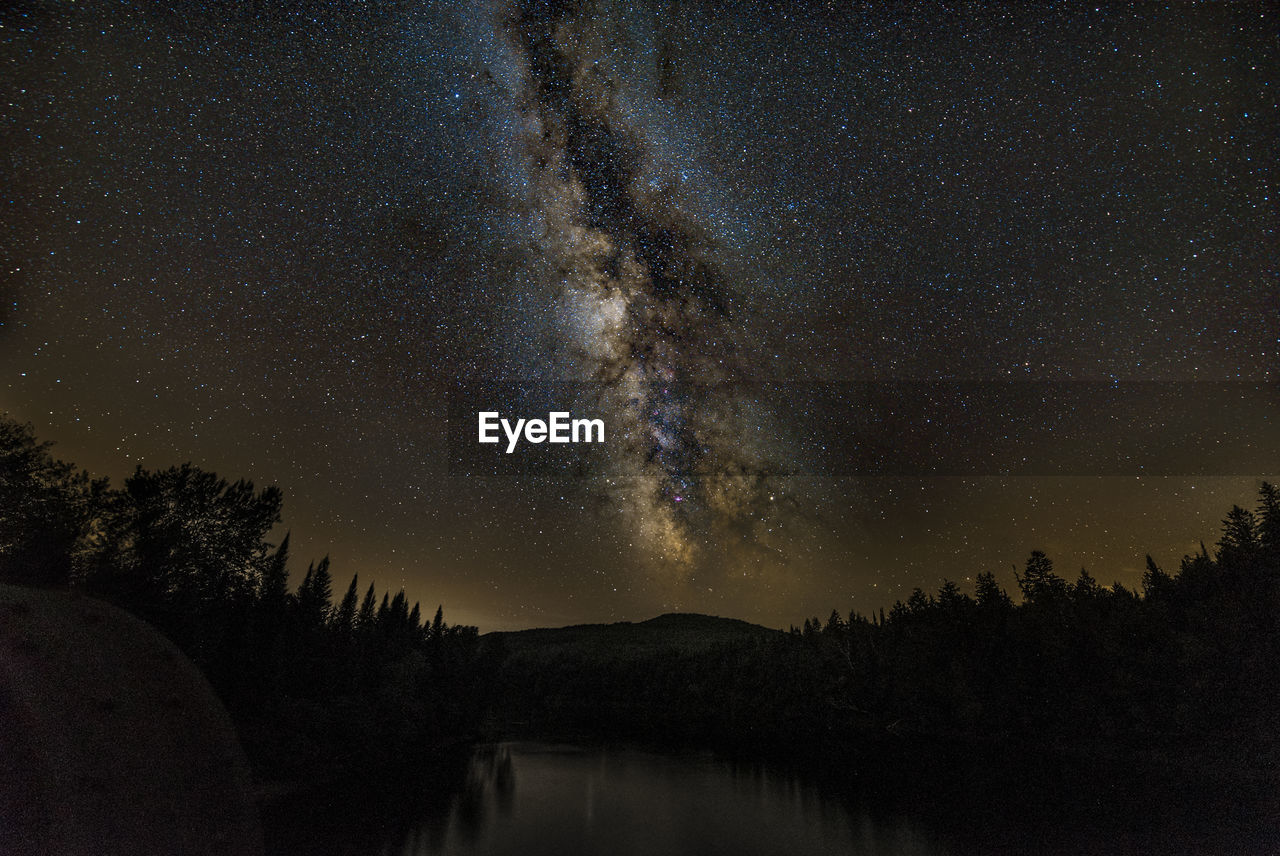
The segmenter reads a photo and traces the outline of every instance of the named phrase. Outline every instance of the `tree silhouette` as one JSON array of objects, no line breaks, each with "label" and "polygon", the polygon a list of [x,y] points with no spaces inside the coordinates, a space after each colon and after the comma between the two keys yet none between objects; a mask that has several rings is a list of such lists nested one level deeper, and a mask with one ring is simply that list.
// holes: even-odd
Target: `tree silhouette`
[{"label": "tree silhouette", "polygon": [[189,464],[160,471],[147,471],[140,467],[126,481],[109,523],[109,539],[116,548],[110,568],[101,568],[92,583],[98,591],[135,592],[141,586],[186,609],[223,600],[245,601],[255,596],[266,566],[269,547],[264,538],[279,520],[282,495],[274,486],[258,492],[247,480],[230,483]]},{"label": "tree silhouette", "polygon": [[1064,596],[1067,592],[1067,585],[1065,581],[1054,574],[1052,561],[1041,550],[1033,550],[1026,562],[1023,574],[1018,577],[1018,585],[1025,599],[1031,603],[1043,602]]},{"label": "tree silhouette", "polygon": [[998,584],[993,573],[989,572],[980,572],[976,578],[975,593],[977,604],[985,609],[998,609],[1012,606],[1012,602],[1008,595]]},{"label": "tree silhouette", "polygon": [[1231,567],[1244,564],[1255,558],[1259,552],[1261,546],[1258,523],[1253,512],[1236,504],[1223,521],[1222,535],[1217,545],[1219,550],[1218,561]]},{"label": "tree silhouette", "polygon": [[1257,511],[1258,528],[1257,533],[1260,546],[1264,554],[1273,565],[1280,559],[1280,493],[1275,486],[1267,482],[1263,482],[1259,492],[1259,503]]},{"label": "tree silhouette", "polygon": [[289,593],[290,537],[274,547],[267,539],[280,517],[281,495],[186,465],[158,471],[139,469],[116,491],[53,459],[26,427],[0,420],[0,574],[5,580],[80,586],[131,609],[169,634],[203,669],[226,702],[258,770],[299,778],[401,764],[420,751],[475,734],[487,703],[496,716],[537,723],[549,734],[570,732],[709,743],[847,760],[876,741],[940,745],[1146,747],[1225,755],[1247,747],[1264,759],[1275,745],[1274,711],[1280,708],[1280,498],[1272,485],[1262,482],[1255,511],[1233,506],[1212,552],[1202,543],[1171,575],[1147,555],[1140,594],[1120,584],[1104,587],[1084,568],[1073,584],[1057,576],[1047,554],[1033,550],[1017,580],[1023,600],[1015,604],[990,571],[977,574],[973,597],[948,578],[934,595],[921,589],[868,619],[855,610],[804,619],[801,630],[701,647],[612,647],[533,658],[499,641],[478,642],[476,628],[447,625],[441,605],[424,628],[419,604],[369,585],[360,601],[356,574],[335,608],[329,557],[309,566],[295,593]]},{"label": "tree silhouette", "polygon": [[356,628],[362,633],[369,633],[375,628],[377,616],[376,609],[376,597],[374,584],[371,583],[362,601],[356,621]]},{"label": "tree silhouette", "polygon": [[322,776],[407,763],[429,749],[473,732],[480,717],[475,628],[446,633],[442,618],[428,658],[417,604],[411,612],[405,592],[383,597],[381,611],[371,583],[357,613],[357,577],[334,608],[329,557],[309,566],[295,594],[289,591],[290,536],[275,546],[266,540],[280,518],[282,496],[275,487],[258,490],[248,481],[229,482],[190,464],[154,471],[138,468],[117,491],[54,459],[27,427],[0,418],[0,580],[48,585],[77,585],[135,612],[165,632],[201,667],[228,707],[257,769],[291,777]]},{"label": "tree silhouette", "polygon": [[276,620],[282,619],[288,603],[288,561],[290,536],[288,532],[265,565],[260,586],[259,603],[264,613]]},{"label": "tree silhouette", "polygon": [[352,579],[347,591],[338,607],[333,611],[332,622],[333,629],[343,635],[351,634],[355,627],[358,594],[357,590],[358,580],[358,575],[353,575]]},{"label": "tree silhouette", "polygon": [[324,627],[328,624],[330,612],[332,580],[329,569],[330,561],[326,555],[319,563],[309,567],[297,593],[296,609],[300,624],[303,628],[314,631]]},{"label": "tree silhouette", "polygon": [[44,586],[69,586],[82,571],[83,557],[95,530],[107,487],[106,479],[92,481],[86,473],[75,471],[73,466],[54,459],[49,451],[53,444],[36,441],[30,427],[0,416],[0,580]]}]

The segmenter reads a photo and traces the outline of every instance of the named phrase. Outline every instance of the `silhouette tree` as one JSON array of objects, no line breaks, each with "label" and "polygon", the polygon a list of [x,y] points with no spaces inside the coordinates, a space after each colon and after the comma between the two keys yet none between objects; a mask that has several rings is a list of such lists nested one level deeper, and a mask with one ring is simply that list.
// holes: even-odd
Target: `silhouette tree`
[{"label": "silhouette tree", "polygon": [[1257,515],[1258,526],[1257,533],[1260,547],[1264,554],[1273,564],[1280,559],[1280,492],[1273,484],[1263,481],[1260,488]]},{"label": "silhouette tree", "polygon": [[1095,579],[1086,569],[1082,567],[1078,579],[1071,589],[1071,596],[1078,601],[1086,601],[1100,597],[1102,593],[1102,589]]},{"label": "silhouette tree", "polygon": [[278,620],[284,613],[289,598],[287,565],[289,550],[290,534],[286,533],[284,538],[265,564],[259,592],[259,604],[262,611]]},{"label": "silhouette tree", "polygon": [[1151,555],[1147,553],[1146,560],[1146,569],[1142,577],[1143,592],[1148,597],[1161,597],[1171,589],[1172,578],[1158,566]]},{"label": "silhouette tree", "polygon": [[1023,574],[1018,577],[1018,585],[1026,601],[1032,603],[1043,602],[1064,596],[1067,592],[1067,582],[1054,574],[1052,562],[1043,551],[1033,550],[1026,563]]},{"label": "silhouette tree", "polygon": [[977,604],[985,609],[1005,608],[1012,606],[1012,601],[1006,592],[998,584],[993,573],[989,572],[982,572],[977,575],[976,580],[975,592]]},{"label": "silhouette tree", "polygon": [[347,591],[339,605],[334,611],[331,619],[333,628],[344,636],[351,633],[355,628],[358,594],[357,588],[358,582],[358,575],[353,575],[352,579]]},{"label": "silhouette tree", "polygon": [[326,555],[319,563],[309,568],[302,584],[297,592],[297,611],[301,627],[312,631],[325,627],[328,623],[330,609],[332,580],[329,569],[330,561]]},{"label": "silhouette tree", "polygon": [[227,600],[241,602],[255,597],[267,562],[266,534],[280,520],[281,494],[275,486],[257,492],[252,483],[242,480],[231,484],[206,471],[188,464],[159,471],[148,471],[139,467],[126,481],[109,525],[108,540],[112,542],[112,563],[100,568],[94,585],[103,592],[137,592],[138,584],[172,604],[180,604],[185,608]]},{"label": "silhouette tree", "polygon": [[376,625],[376,597],[374,584],[371,583],[362,601],[356,621],[356,627],[362,633],[370,633]]},{"label": "silhouette tree", "polygon": [[80,574],[81,557],[90,546],[107,487],[107,480],[91,480],[87,473],[75,471],[72,465],[54,459],[50,453],[51,443],[37,441],[30,427],[0,416],[0,581],[62,587],[70,586]]},{"label": "silhouette tree", "polygon": [[282,497],[275,487],[259,491],[248,481],[229,482],[189,464],[155,472],[138,468],[117,491],[54,459],[28,428],[0,417],[0,579],[50,585],[78,584],[139,614],[161,629],[200,666],[227,706],[256,768],[296,778],[317,774],[327,778],[352,769],[403,762],[409,752],[472,733],[479,716],[474,627],[447,633],[440,617],[438,639],[428,658],[417,604],[411,612],[404,591],[378,609],[373,584],[356,612],[358,581],[354,577],[340,604],[331,610],[332,582],[329,557],[310,565],[295,594],[289,592],[289,535],[276,547],[265,539],[279,519]]},{"label": "silhouette tree", "polygon": [[844,622],[838,610],[833,609],[824,628],[824,632],[839,633],[844,629]]},{"label": "silhouette tree", "polygon": [[1218,562],[1233,567],[1244,564],[1256,557],[1260,550],[1261,545],[1257,520],[1253,512],[1236,504],[1231,510],[1223,522],[1222,536],[1217,545],[1219,550]]},{"label": "silhouette tree", "polygon": [[937,602],[940,608],[949,613],[957,613],[972,604],[972,600],[960,591],[959,587],[954,581],[945,580],[938,593]]}]

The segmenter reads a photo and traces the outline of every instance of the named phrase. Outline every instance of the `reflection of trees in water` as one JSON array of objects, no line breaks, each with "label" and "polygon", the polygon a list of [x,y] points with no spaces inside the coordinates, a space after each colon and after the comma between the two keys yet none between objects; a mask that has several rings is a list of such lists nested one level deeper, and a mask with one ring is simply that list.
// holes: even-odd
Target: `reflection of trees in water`
[{"label": "reflection of trees in water", "polygon": [[300,853],[328,856],[363,854],[424,854],[442,851],[455,810],[473,788],[471,783],[474,763],[470,746],[445,753],[402,775],[332,790],[306,793],[283,799],[264,807],[262,814],[268,853],[283,856]]},{"label": "reflection of trees in water", "polygon": [[[547,836],[526,852],[557,852],[546,848],[578,841],[575,821],[540,828],[538,816],[516,815],[516,763],[521,763],[526,798],[537,791],[546,767],[536,755],[549,752],[553,769],[578,775],[588,784],[603,775],[615,802],[611,819],[619,819],[617,799],[682,794],[682,800],[718,806],[723,824],[715,834],[729,836],[738,852],[784,852],[772,846],[788,835],[807,842],[854,841],[869,854],[1029,852],[1055,854],[1134,852],[1135,841],[1143,852],[1259,852],[1265,829],[1274,827],[1275,807],[1250,819],[1247,799],[1234,808],[1178,779],[1132,783],[1133,771],[1117,770],[1103,759],[1046,756],[1037,764],[1006,765],[959,750],[949,753],[930,747],[884,754],[871,750],[849,765],[818,770],[782,761],[732,760],[700,753],[667,755],[628,749],[589,749],[581,762],[566,759],[572,749],[534,744],[497,744],[464,748],[404,779],[367,790],[309,796],[286,837],[277,818],[267,817],[270,854],[375,854],[410,856],[479,851],[498,829],[512,823]],[[703,852],[699,819],[668,818],[667,832],[689,822],[686,853]],[[770,819],[757,841],[753,820]],[[1080,797],[1106,789],[1107,801]],[[599,830],[602,835],[618,834],[611,821]],[[570,815],[583,807],[570,803],[563,806]],[[1200,790],[1217,791],[1210,781]],[[638,798],[628,808],[647,804]]]},{"label": "reflection of trees in water", "polygon": [[454,799],[452,815],[459,835],[468,843],[475,843],[487,823],[489,812],[495,808],[501,817],[510,815],[514,804],[515,777],[510,748],[505,743],[477,746],[472,755],[463,786]]},{"label": "reflection of trees in water", "polygon": [[510,746],[500,744],[459,748],[413,771],[412,775],[337,791],[299,795],[268,806],[263,812],[269,854],[307,853],[328,856],[343,854],[400,854],[418,856],[444,852],[451,838],[472,846],[495,817],[509,817],[514,807],[516,777]]}]

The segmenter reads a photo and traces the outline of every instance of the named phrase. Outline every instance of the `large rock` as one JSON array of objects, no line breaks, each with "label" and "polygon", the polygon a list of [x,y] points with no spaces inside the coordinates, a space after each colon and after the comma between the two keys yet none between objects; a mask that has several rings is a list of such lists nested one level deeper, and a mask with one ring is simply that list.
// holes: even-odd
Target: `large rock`
[{"label": "large rock", "polygon": [[226,712],[192,661],[149,625],[110,605],[75,595],[0,585],[0,853],[72,855],[262,854],[263,844],[252,793],[248,766]]}]

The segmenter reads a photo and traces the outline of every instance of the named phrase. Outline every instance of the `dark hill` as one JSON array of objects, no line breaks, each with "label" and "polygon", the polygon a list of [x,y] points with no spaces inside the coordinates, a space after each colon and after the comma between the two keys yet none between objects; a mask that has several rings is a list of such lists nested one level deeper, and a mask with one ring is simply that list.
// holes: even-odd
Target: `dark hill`
[{"label": "dark hill", "polygon": [[488,645],[501,646],[508,654],[528,656],[586,656],[592,659],[642,657],[665,651],[683,654],[698,654],[730,644],[772,640],[782,636],[782,632],[740,620],[693,613],[669,613],[641,622],[619,622],[608,624],[588,624],[505,632],[493,632],[482,637]]},{"label": "dark hill", "polygon": [[732,746],[763,744],[791,738],[792,724],[802,718],[798,708],[813,694],[782,685],[777,675],[790,675],[802,684],[810,649],[783,632],[737,620],[698,614],[669,614],[638,623],[625,622],[488,634],[481,639],[496,665],[493,722],[498,733],[528,735],[543,739],[595,737],[668,745]]}]

